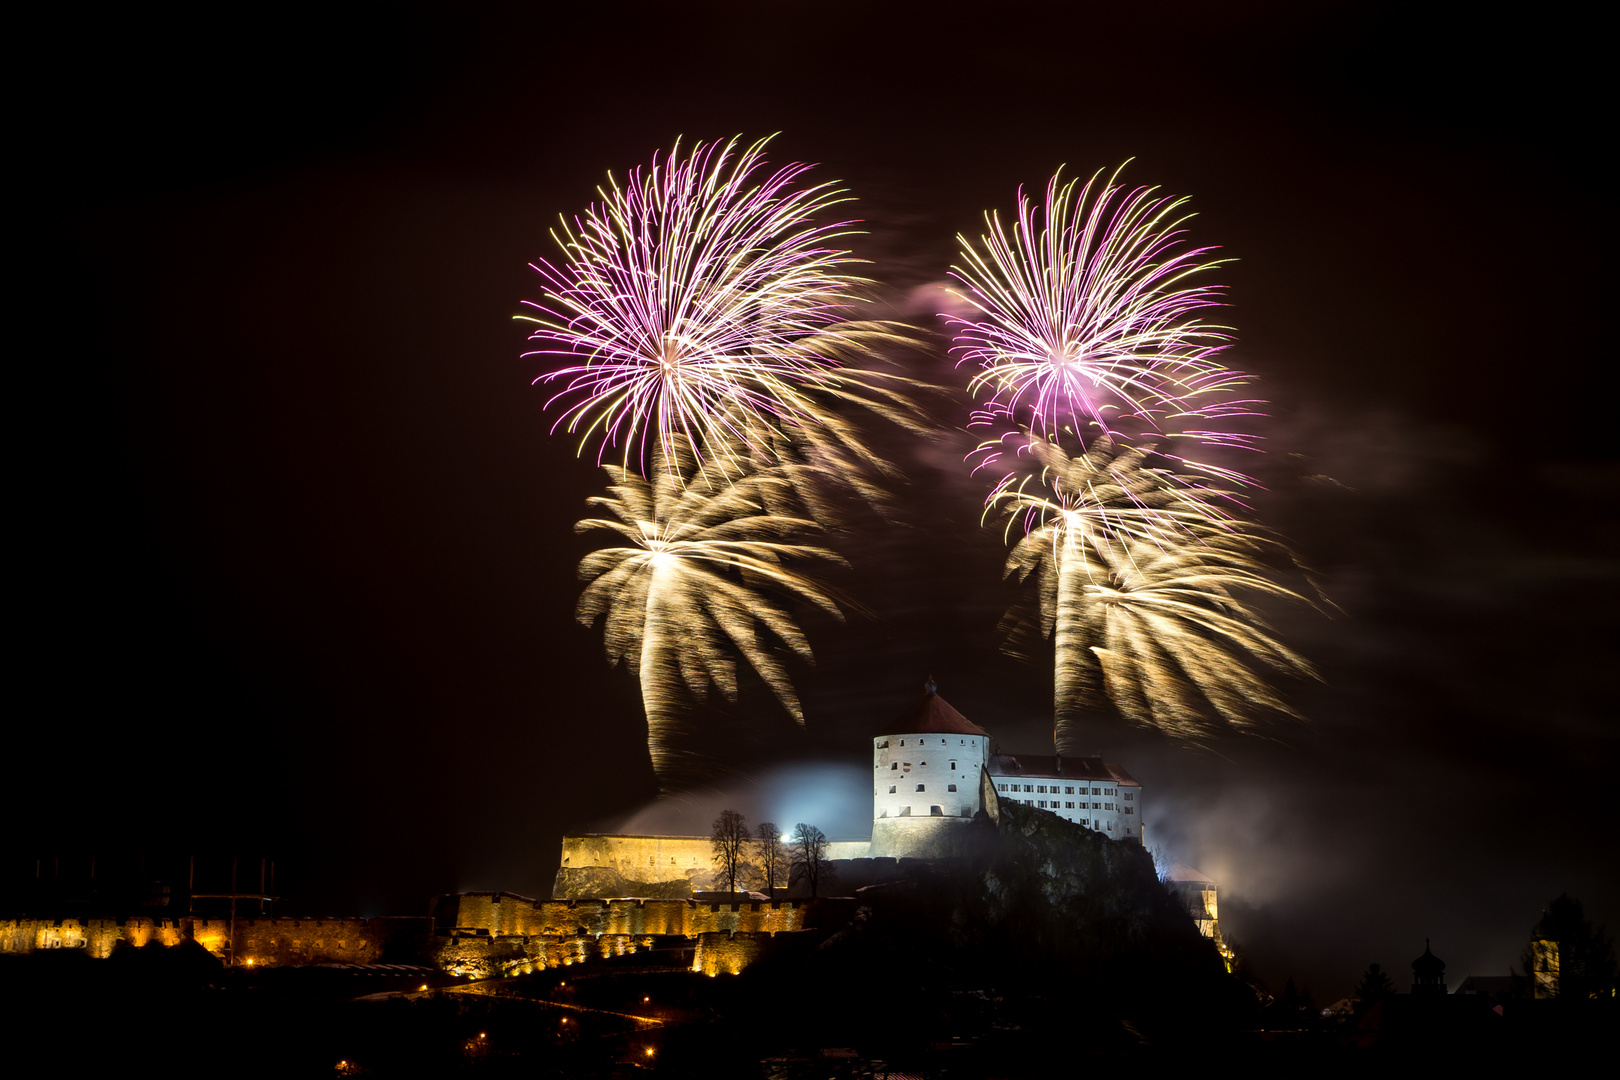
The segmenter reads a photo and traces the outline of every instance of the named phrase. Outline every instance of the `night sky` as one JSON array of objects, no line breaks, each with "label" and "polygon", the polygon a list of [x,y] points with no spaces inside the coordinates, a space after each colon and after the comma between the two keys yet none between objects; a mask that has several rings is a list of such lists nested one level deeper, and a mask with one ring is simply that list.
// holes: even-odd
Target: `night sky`
[{"label": "night sky", "polygon": [[[712,718],[729,751],[711,786],[655,808],[636,685],[572,616],[586,539],[571,530],[603,476],[549,425],[516,322],[558,214],[583,210],[598,185],[675,142],[777,133],[771,160],[818,162],[814,177],[846,182],[871,233],[858,242],[897,313],[931,311],[961,232],[1063,164],[1080,176],[1134,157],[1125,178],[1192,198],[1194,241],[1222,247],[1237,367],[1255,373],[1270,408],[1258,514],[1290,539],[1338,610],[1268,608],[1282,637],[1318,665],[1324,682],[1283,687],[1309,720],[1191,750],[1099,716],[1096,746],[1144,783],[1150,842],[1221,881],[1223,926],[1275,991],[1292,975],[1325,1003],[1347,993],[1370,960],[1404,975],[1428,936],[1450,979],[1508,971],[1547,901],[1567,890],[1620,930],[1615,799],[1616,468],[1606,368],[1614,212],[1598,164],[1610,127],[1592,27],[1468,8],[1414,17],[1403,5],[1030,5],[945,3],[616,5],[565,17],[540,4],[458,10],[392,4],[371,17],[237,9],[202,23],[149,11],[36,26],[17,40],[37,61],[20,124],[15,383],[15,696],[7,738],[8,849],[15,855],[146,849],[273,854],[289,913],[421,913],[432,894],[477,888],[547,895],[563,831],[640,828],[702,833],[720,806],[862,837],[869,817],[869,740],[936,675],[944,698],[1014,751],[1050,748],[1050,669],[1004,655],[995,625],[1018,591],[1001,579],[1002,539],[977,525],[984,486],[959,465],[967,434],[895,449],[908,477],[895,523],[846,541],[855,566],[837,580],[871,615],[806,621],[818,663],[794,669],[809,721],[800,732],[757,684]],[[916,374],[960,382],[941,349]]]}]

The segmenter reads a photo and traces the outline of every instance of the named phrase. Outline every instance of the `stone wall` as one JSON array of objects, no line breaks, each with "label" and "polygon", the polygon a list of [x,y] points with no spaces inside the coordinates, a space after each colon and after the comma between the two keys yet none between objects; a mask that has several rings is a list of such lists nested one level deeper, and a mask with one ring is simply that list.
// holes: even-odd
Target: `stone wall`
[{"label": "stone wall", "polygon": [[698,936],[693,970],[712,976],[720,974],[737,974],[754,961],[769,944],[772,938],[771,934],[705,932]]},{"label": "stone wall", "polygon": [[714,902],[691,899],[534,899],[510,893],[468,893],[435,898],[435,929],[438,934],[502,936],[599,936],[616,934],[694,937],[704,932],[777,932],[802,928],[803,900]]},{"label": "stone wall", "polygon": [[[447,972],[476,978],[523,973],[660,948],[683,954],[678,963],[714,974],[739,972],[775,934],[804,928],[807,901],[716,901],[653,899],[618,899],[540,900],[509,893],[471,893],[436,897],[434,951],[429,961]],[[687,945],[693,947],[692,960],[684,959]]]},{"label": "stone wall", "polygon": [[[376,963],[394,943],[406,952],[419,951],[433,925],[427,918],[332,918],[238,918],[235,923],[235,962],[279,966],[324,963]],[[78,948],[97,958],[107,958],[120,941],[138,947],[154,941],[169,947],[191,937],[215,955],[227,959],[231,950],[231,921],[226,918],[186,918],[157,919],[134,917],[127,919],[0,920],[0,953],[23,953],[52,948]]]},{"label": "stone wall", "polygon": [[716,887],[716,871],[710,837],[682,837],[587,834],[563,837],[559,869],[553,888],[553,897],[628,896],[664,898],[684,898]]}]

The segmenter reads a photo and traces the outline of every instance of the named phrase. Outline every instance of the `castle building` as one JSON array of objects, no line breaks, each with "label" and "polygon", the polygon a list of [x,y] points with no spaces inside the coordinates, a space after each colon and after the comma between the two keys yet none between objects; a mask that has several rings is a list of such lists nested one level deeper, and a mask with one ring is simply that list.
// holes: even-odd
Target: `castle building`
[{"label": "castle building", "polygon": [[861,854],[871,857],[943,857],[955,853],[955,833],[979,811],[981,775],[987,772],[999,797],[1048,811],[1121,840],[1144,843],[1141,785],[1119,766],[1099,758],[994,754],[991,750],[989,733],[969,720],[938,696],[936,684],[930,679],[922,697],[873,740],[873,822],[870,846]]}]

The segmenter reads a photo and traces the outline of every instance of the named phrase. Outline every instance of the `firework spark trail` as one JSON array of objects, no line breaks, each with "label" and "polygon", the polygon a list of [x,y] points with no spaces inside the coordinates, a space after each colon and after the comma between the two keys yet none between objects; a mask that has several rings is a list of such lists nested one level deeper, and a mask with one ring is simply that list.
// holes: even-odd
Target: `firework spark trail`
[{"label": "firework spark trail", "polygon": [[672,462],[677,442],[698,454],[705,447],[762,447],[775,434],[842,440],[860,457],[872,458],[848,424],[842,430],[829,402],[855,400],[893,419],[910,415],[895,391],[905,380],[843,367],[849,359],[905,337],[890,324],[844,321],[863,279],[846,272],[857,261],[837,243],[852,232],[850,221],[816,222],[850,199],[835,185],[800,186],[807,164],[767,170],[763,140],[741,149],[736,138],[723,144],[697,144],[683,155],[678,144],[668,157],[598,191],[602,201],[553,235],[566,254],[558,264],[540,260],[532,264],[543,280],[543,299],[524,302],[534,310],[531,356],[562,364],[535,380],[560,387],[546,405],[562,409],[554,425],[581,434],[581,450],[596,440],[599,463],[610,446],[623,446],[625,467],[654,455]]},{"label": "firework spark trail", "polygon": [[1245,597],[1268,596],[1303,599],[1271,579],[1265,556],[1283,549],[1238,518],[1222,500],[1225,493],[1165,469],[1145,466],[1148,448],[1123,446],[1106,436],[1072,459],[1054,443],[1031,438],[1028,457],[1041,468],[1037,477],[1008,474],[998,485],[987,506],[1007,516],[1008,531],[1021,524],[1025,533],[1012,547],[1006,566],[1009,576],[1038,579],[1041,633],[1055,642],[1055,737],[1060,755],[1084,752],[1076,741],[1084,707],[1110,700],[1126,718],[1190,740],[1209,738],[1223,728],[1247,728],[1261,710],[1295,715],[1245,660],[1249,657],[1278,670],[1312,676],[1310,664],[1272,638],[1257,608]]},{"label": "firework spark trail", "polygon": [[699,480],[693,453],[677,445],[675,461],[655,470],[650,482],[619,466],[604,466],[612,481],[608,496],[593,497],[587,503],[611,515],[580,520],[575,531],[609,530],[629,544],[599,549],[582,560],[578,573],[588,583],[576,607],[578,620],[589,627],[605,615],[605,647],[610,662],[624,661],[641,683],[651,758],[661,782],[667,783],[681,768],[679,689],[684,686],[701,698],[712,686],[733,701],[738,693],[734,654],[746,659],[796,721],[803,722],[802,709],[784,665],[756,631],[760,624],[801,658],[812,660],[811,649],[787,605],[789,599],[807,601],[842,619],[837,601],[825,586],[786,564],[807,558],[842,562],[833,552],[793,540],[816,523],[787,511],[796,500],[792,480],[774,469]]},{"label": "firework spark trail", "polygon": [[[1118,170],[1104,182],[1100,171],[1076,191],[1077,183],[1054,176],[1040,205],[1019,192],[1017,218],[1009,232],[995,213],[988,213],[980,246],[961,235],[962,262],[951,272],[966,287],[961,297],[979,311],[980,317],[946,316],[958,327],[954,347],[959,363],[977,366],[970,390],[987,398],[975,420],[982,424],[1006,418],[1047,437],[1092,423],[1109,432],[1124,418],[1208,443],[1246,445],[1252,440],[1219,422],[1252,413],[1258,403],[1233,397],[1245,378],[1217,360],[1230,340],[1229,328],[1201,321],[1199,311],[1219,304],[1219,287],[1198,277],[1222,263],[1204,259],[1213,249],[1183,247],[1184,198],[1157,197],[1153,188],[1126,189],[1116,184]],[[1185,422],[1195,417],[1215,422],[1194,430]]]}]

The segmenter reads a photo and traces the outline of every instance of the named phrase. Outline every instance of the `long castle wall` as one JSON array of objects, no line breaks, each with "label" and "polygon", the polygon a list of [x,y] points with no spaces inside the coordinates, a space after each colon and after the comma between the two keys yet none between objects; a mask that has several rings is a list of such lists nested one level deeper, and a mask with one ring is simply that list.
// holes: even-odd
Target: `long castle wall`
[{"label": "long castle wall", "polygon": [[503,936],[557,936],[650,935],[694,938],[703,933],[720,932],[772,933],[803,928],[803,900],[714,902],[686,899],[533,899],[509,893],[468,893],[437,898],[434,906],[437,933]]},{"label": "long castle wall", "polygon": [[[332,918],[238,918],[235,923],[235,962],[276,966],[322,963],[375,963],[383,954],[391,939],[399,936],[426,937],[432,926],[426,918]],[[221,959],[230,955],[231,921],[225,918],[183,918],[157,919],[134,917],[126,919],[0,919],[0,953],[21,953],[60,948],[82,949],[95,958],[106,958],[121,941],[138,948],[152,942],[171,947],[191,937]]]},{"label": "long castle wall", "polygon": [[683,965],[712,974],[734,973],[755,959],[776,933],[804,929],[805,900],[712,902],[689,899],[534,899],[509,893],[471,893],[438,897],[435,902],[435,952],[431,961],[448,972],[474,977],[515,974],[674,946]]}]

